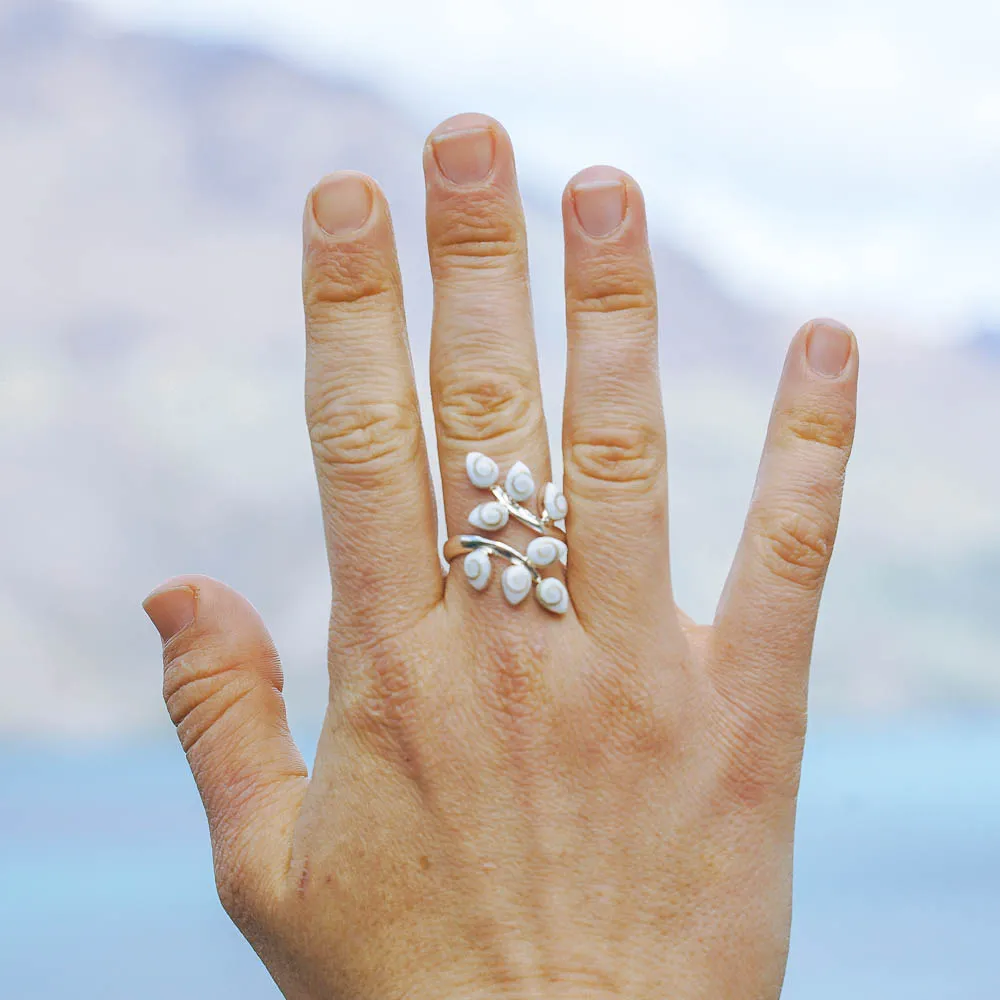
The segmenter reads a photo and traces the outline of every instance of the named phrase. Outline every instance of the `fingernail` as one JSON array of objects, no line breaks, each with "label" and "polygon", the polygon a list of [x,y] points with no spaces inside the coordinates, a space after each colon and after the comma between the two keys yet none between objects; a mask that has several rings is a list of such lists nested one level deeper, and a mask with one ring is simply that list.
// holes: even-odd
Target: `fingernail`
[{"label": "fingernail", "polygon": [[196,605],[195,593],[188,587],[177,587],[160,591],[155,591],[147,597],[143,604],[144,609],[165,643],[193,622],[195,617]]},{"label": "fingernail", "polygon": [[595,237],[604,237],[610,235],[624,220],[626,209],[626,196],[624,184],[615,179],[579,183],[573,187],[573,200],[576,214],[581,225],[586,232]]},{"label": "fingernail", "polygon": [[439,169],[451,181],[458,184],[470,184],[484,180],[492,169],[495,157],[495,141],[492,131],[488,129],[476,128],[451,132],[444,132],[432,138],[432,146]]},{"label": "fingernail", "polygon": [[807,360],[814,371],[825,377],[837,377],[844,371],[851,354],[852,342],[850,332],[844,327],[831,321],[813,325],[808,337],[806,347]]},{"label": "fingernail", "polygon": [[351,174],[331,175],[319,183],[313,194],[313,210],[317,222],[329,235],[344,236],[357,231],[367,222],[372,210],[372,194],[369,186],[362,177]]}]

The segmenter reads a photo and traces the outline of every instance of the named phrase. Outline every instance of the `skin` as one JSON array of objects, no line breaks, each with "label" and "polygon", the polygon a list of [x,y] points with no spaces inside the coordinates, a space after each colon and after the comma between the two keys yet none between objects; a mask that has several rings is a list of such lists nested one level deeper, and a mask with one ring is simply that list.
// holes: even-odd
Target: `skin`
[{"label": "skin", "polygon": [[[432,489],[406,337],[400,282],[388,209],[376,182],[359,174],[332,175],[314,189],[305,212],[304,295],[308,340],[307,413],[322,503],[333,590],[329,645],[330,702],[311,778],[287,731],[278,654],[254,609],[232,590],[202,576],[164,583],[144,604],[164,638],[165,698],[207,809],[221,901],[290,999],[565,997],[760,1000],[779,996],[788,950],[794,813],[806,721],[807,676],[819,599],[835,536],[855,417],[857,347],[851,332],[830,320],[808,322],[791,340],[745,529],[713,624],[697,625],[674,606],[669,571],[665,434],[658,377],[656,297],[640,189],[629,175],[602,165],[578,173],[564,192],[568,366],[563,432],[571,610],[557,618],[530,599],[511,609],[495,577],[484,593],[473,592],[461,571],[442,573]],[[466,479],[465,453],[485,451],[505,470],[518,458],[528,463],[540,488],[551,475],[530,308],[525,235],[510,140],[497,121],[463,114],[438,126],[425,147],[428,240],[435,295],[431,376],[448,534],[465,531],[467,514],[485,496]],[[512,522],[498,537],[523,549],[531,532]]]}]

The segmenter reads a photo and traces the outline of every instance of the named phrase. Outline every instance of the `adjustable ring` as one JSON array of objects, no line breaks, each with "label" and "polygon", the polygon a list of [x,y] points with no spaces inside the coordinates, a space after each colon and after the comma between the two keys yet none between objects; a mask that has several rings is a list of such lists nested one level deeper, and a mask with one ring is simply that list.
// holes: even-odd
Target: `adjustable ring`
[{"label": "adjustable ring", "polygon": [[498,484],[500,473],[497,463],[482,453],[474,452],[467,455],[466,468],[470,480],[477,488],[490,490],[495,499],[477,505],[469,515],[470,524],[481,531],[490,532],[502,530],[512,517],[538,534],[522,553],[511,545],[483,535],[464,534],[451,537],[444,546],[444,559],[449,562],[464,554],[463,565],[467,579],[475,590],[482,591],[488,586],[491,575],[491,555],[505,559],[511,564],[501,573],[501,587],[510,605],[520,604],[534,586],[536,600],[547,610],[557,614],[567,613],[569,606],[569,596],[565,584],[556,577],[544,577],[540,570],[557,562],[565,563],[568,554],[564,530],[557,525],[568,514],[568,504],[564,495],[553,483],[547,483],[539,499],[538,512],[522,506],[535,492],[535,483],[527,466],[519,460],[509,469],[502,486]]}]

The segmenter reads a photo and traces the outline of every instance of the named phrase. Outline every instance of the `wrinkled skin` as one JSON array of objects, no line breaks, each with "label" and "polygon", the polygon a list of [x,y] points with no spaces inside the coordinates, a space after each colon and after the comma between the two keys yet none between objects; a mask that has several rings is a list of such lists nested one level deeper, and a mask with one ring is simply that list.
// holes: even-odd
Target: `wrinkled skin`
[{"label": "wrinkled skin", "polygon": [[[820,594],[833,544],[855,413],[857,350],[853,335],[831,320],[807,323],[791,342],[742,539],[712,626],[697,626],[674,605],[669,574],[665,434],[658,377],[656,301],[641,192],[633,179],[609,166],[578,173],[564,194],[569,379],[563,427],[571,611],[558,618],[530,599],[512,609],[496,580],[477,594],[456,562],[450,576],[441,571],[432,489],[405,334],[400,282],[387,205],[375,182],[358,174],[331,175],[311,193],[305,216],[304,295],[308,334],[307,413],[322,500],[333,587],[329,650],[330,704],[311,778],[287,731],[277,654],[259,617],[242,597],[203,576],[175,578],[150,595],[145,606],[164,637],[165,697],[207,809],[221,900],[290,999],[357,1000],[523,997],[772,1000],[780,994],[788,946],[794,813],[805,726],[807,673]],[[435,295],[431,372],[448,534],[465,531],[467,514],[484,496],[466,478],[465,453],[483,451],[506,469],[518,458],[528,463],[540,488],[551,476],[528,292],[525,234],[509,137],[491,118],[464,114],[439,125],[425,147],[428,240]],[[499,536],[523,548],[531,533],[513,521]]]}]

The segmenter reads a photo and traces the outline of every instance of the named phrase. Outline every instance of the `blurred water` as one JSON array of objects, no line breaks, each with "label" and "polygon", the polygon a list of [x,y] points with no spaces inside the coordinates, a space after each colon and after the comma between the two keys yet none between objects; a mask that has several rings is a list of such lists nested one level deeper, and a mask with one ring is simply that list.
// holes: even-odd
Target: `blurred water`
[{"label": "blurred water", "polygon": [[[207,838],[200,804],[178,747],[165,741],[82,752],[19,744],[0,744],[0,996],[14,1000],[73,997],[82,1000],[162,1000],[231,997],[253,1000],[278,996],[263,968],[221,911],[214,895]],[[1000,984],[995,951],[1000,937],[1000,725],[1000,720],[873,729],[813,727],[804,770],[797,846],[795,923],[785,1000],[997,1000]]]}]

